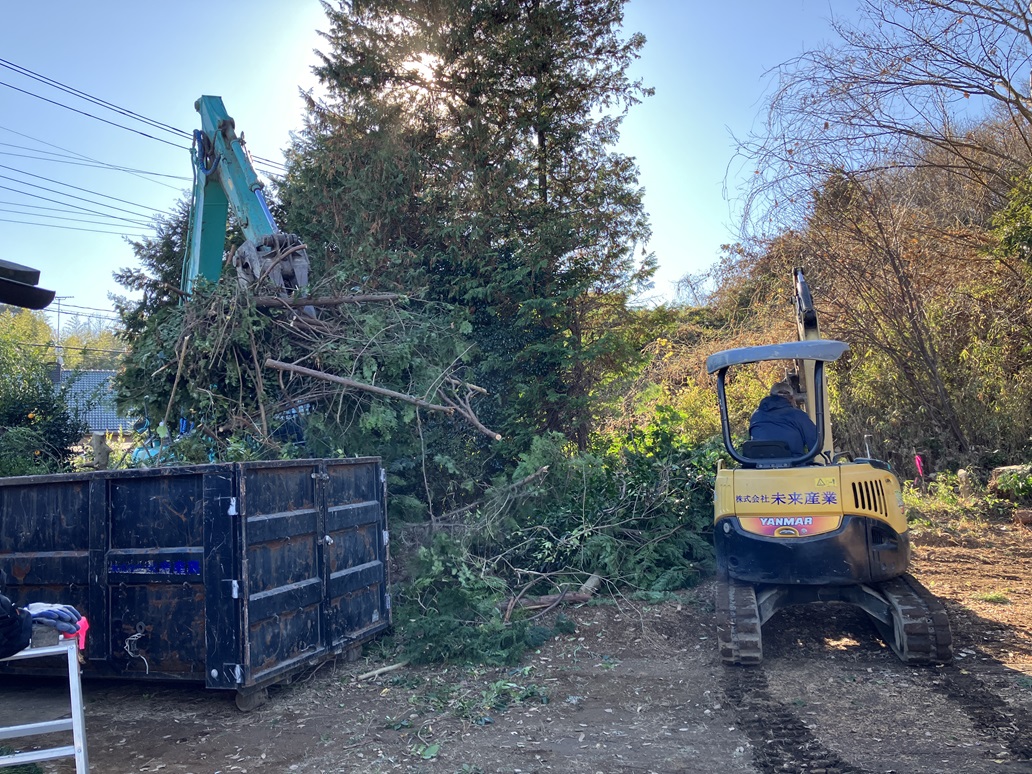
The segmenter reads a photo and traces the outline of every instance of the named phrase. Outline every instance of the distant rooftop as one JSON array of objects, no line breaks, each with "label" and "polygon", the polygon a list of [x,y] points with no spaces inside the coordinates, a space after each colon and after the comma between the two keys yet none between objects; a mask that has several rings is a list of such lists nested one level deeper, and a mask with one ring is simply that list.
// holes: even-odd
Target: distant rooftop
[{"label": "distant rooftop", "polygon": [[134,419],[119,415],[116,409],[113,387],[113,378],[116,372],[112,370],[60,370],[57,384],[61,387],[68,386],[68,400],[71,405],[79,408],[91,432],[129,430],[133,427]]}]

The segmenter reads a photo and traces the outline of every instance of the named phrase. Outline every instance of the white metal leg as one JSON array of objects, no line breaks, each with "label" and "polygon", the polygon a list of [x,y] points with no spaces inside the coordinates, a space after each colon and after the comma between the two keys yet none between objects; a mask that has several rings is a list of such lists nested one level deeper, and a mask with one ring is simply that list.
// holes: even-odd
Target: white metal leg
[{"label": "white metal leg", "polygon": [[66,656],[69,681],[69,690],[71,709],[71,718],[6,727],[0,727],[0,740],[54,733],[72,731],[73,744],[34,751],[0,756],[0,768],[55,759],[68,756],[74,756],[77,774],[88,774],[89,768],[85,730],[84,709],[76,638],[60,639],[56,645],[26,649],[2,661],[12,661],[58,655]]}]

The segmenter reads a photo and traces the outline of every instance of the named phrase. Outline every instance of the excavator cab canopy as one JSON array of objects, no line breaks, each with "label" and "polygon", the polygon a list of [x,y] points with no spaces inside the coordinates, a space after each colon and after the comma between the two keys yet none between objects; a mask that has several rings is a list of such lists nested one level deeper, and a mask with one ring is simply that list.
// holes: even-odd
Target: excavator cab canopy
[{"label": "excavator cab canopy", "polygon": [[836,340],[822,339],[732,349],[719,352],[708,357],[706,362],[707,372],[711,374],[731,366],[765,361],[788,360],[810,360],[824,362],[832,362],[838,360],[849,348],[848,344]]},{"label": "excavator cab canopy", "polygon": [[[719,352],[708,357],[706,363],[707,373],[717,373],[717,388],[724,445],[730,455],[745,468],[778,468],[805,465],[813,462],[824,446],[825,411],[824,364],[838,360],[849,348],[848,344],[835,340],[821,339],[733,349]],[[786,445],[770,441],[748,441],[738,450],[732,441],[726,394],[726,375],[730,367],[765,361],[809,361],[814,363],[815,414],[812,418],[817,428],[817,441],[813,448],[801,455],[792,456]]]}]

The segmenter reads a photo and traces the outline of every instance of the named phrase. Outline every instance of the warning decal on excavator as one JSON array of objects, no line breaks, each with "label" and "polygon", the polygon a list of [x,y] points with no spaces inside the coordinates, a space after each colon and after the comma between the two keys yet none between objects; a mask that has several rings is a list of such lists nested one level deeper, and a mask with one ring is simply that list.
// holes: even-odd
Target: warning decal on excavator
[{"label": "warning decal on excavator", "polygon": [[834,487],[838,485],[837,477],[833,476],[823,476],[817,478],[815,481],[815,486],[819,488],[830,487]]}]

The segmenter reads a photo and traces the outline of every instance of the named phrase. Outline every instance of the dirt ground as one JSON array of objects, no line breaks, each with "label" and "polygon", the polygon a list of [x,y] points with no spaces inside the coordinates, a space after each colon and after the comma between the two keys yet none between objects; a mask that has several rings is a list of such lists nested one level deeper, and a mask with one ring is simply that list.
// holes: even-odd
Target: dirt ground
[{"label": "dirt ground", "polygon": [[[92,771],[107,774],[138,772],[248,774],[350,772],[634,774],[688,772],[931,773],[1032,772],[1032,532],[1017,524],[964,526],[915,537],[915,574],[946,602],[954,631],[956,662],[948,667],[904,668],[883,645],[863,615],[839,604],[781,610],[764,628],[765,663],[759,668],[726,668],[717,660],[711,585],[656,605],[627,600],[566,609],[577,630],[546,643],[517,669],[403,668],[360,682],[356,676],[386,664],[371,659],[326,665],[272,691],[270,702],[247,715],[236,710],[232,697],[190,686],[95,682],[85,683],[87,736]],[[62,683],[8,680],[0,688],[0,725],[30,721],[60,705]],[[74,772],[70,760],[42,765],[46,772]]]}]

